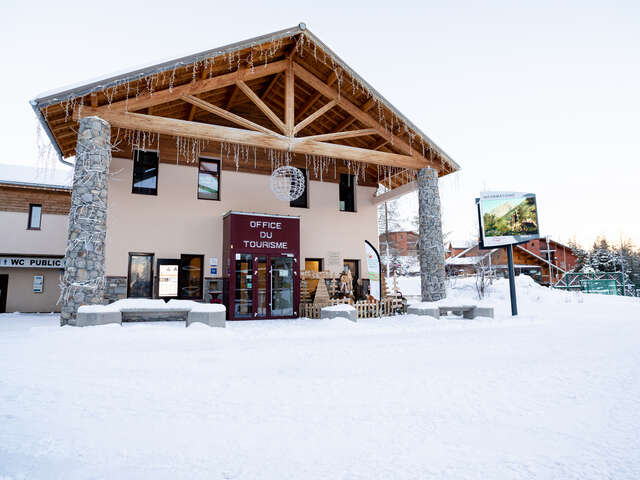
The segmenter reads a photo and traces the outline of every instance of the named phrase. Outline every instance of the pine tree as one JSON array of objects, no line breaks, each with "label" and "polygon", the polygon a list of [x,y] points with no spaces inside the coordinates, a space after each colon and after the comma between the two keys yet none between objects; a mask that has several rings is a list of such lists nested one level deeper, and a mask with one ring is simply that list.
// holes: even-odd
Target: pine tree
[{"label": "pine tree", "polygon": [[587,260],[588,252],[581,247],[574,238],[567,243],[572,252],[574,256],[575,255],[577,259],[576,264],[573,271],[580,272],[584,268]]}]

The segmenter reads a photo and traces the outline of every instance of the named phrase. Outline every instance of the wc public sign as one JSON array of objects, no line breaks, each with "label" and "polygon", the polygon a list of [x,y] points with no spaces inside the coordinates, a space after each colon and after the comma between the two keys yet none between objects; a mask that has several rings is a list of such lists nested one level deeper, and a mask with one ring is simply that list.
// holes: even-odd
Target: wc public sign
[{"label": "wc public sign", "polygon": [[43,257],[0,257],[0,268],[43,268],[60,269],[64,268],[64,257],[57,258]]}]

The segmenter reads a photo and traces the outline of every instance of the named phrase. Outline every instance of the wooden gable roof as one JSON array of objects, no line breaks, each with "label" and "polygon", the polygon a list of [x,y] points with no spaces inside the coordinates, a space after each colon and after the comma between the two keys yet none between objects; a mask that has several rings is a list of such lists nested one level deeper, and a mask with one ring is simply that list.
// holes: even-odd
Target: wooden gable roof
[{"label": "wooden gable roof", "polygon": [[[363,174],[372,184],[381,183],[392,188],[412,180],[416,169],[428,166],[436,168],[441,176],[458,170],[459,166],[438,146],[388,102],[303,25],[230,45],[41,95],[31,102],[44,128],[62,159],[75,155],[77,122],[81,116],[97,115],[111,123],[112,138],[127,139],[129,144],[124,150],[143,141],[152,143],[162,151],[173,145],[168,155],[179,160],[181,151],[216,151],[235,158],[235,168],[239,168],[238,156],[250,157],[249,147],[253,148],[253,165],[257,170],[259,161],[267,171],[266,163],[284,152],[287,161],[309,164],[309,158],[333,159],[335,172],[337,159],[343,161],[340,170],[362,168]],[[246,161],[245,169],[251,170],[251,162]]]}]

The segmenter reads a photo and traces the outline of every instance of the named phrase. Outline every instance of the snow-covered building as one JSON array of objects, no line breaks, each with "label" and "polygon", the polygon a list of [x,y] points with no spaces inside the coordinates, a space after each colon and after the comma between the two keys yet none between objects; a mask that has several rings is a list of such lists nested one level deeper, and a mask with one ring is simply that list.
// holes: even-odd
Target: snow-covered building
[{"label": "snow-covered building", "polygon": [[[418,241],[418,234],[413,231],[393,231],[395,232],[383,233],[379,235],[379,241],[383,255],[406,257],[417,257],[418,253],[418,249],[417,245]],[[387,253],[386,246],[388,240],[388,251]]]},{"label": "snow-covered building", "polygon": [[[551,283],[556,284],[564,275],[575,267],[577,259],[569,247],[546,237],[545,237],[514,246],[514,266],[516,274],[524,273],[531,276],[541,283],[547,285]],[[447,272],[452,275],[467,274],[474,274],[480,269],[490,269],[501,275],[508,275],[508,262],[505,248],[482,249],[475,243],[465,248],[455,247],[450,243],[447,253],[446,264]]]},{"label": "snow-covered building", "polygon": [[[376,205],[415,181],[420,192],[424,242],[437,248],[424,249],[427,261],[434,265],[424,283],[435,298],[444,295],[444,263],[437,179],[460,168],[452,159],[303,25],[38,96],[31,104],[62,161],[76,165],[63,286],[62,322],[73,322],[77,306],[125,297],[175,297],[226,303],[230,319],[297,317],[300,292],[300,269],[342,271],[347,265],[356,281],[368,275],[365,242],[378,245]],[[374,196],[381,185],[387,188],[382,198]]]},{"label": "snow-covered building", "polygon": [[71,196],[70,170],[40,169],[22,166],[0,164],[0,312],[48,312],[61,311],[57,303],[60,296],[60,283],[67,237],[69,208]]}]

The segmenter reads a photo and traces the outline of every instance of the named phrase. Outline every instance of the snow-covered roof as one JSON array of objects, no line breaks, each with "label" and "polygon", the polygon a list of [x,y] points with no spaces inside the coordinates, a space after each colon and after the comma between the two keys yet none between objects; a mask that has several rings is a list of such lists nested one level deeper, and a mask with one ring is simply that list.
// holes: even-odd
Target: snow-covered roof
[{"label": "snow-covered roof", "polygon": [[446,265],[475,265],[481,261],[485,256],[479,256],[459,257],[457,256],[446,259]]},{"label": "snow-covered roof", "polygon": [[22,165],[4,164],[0,164],[0,184],[40,187],[63,189],[70,189],[72,184],[73,176],[73,169],[69,167],[65,167],[57,164],[55,168],[46,166],[39,167]]}]

